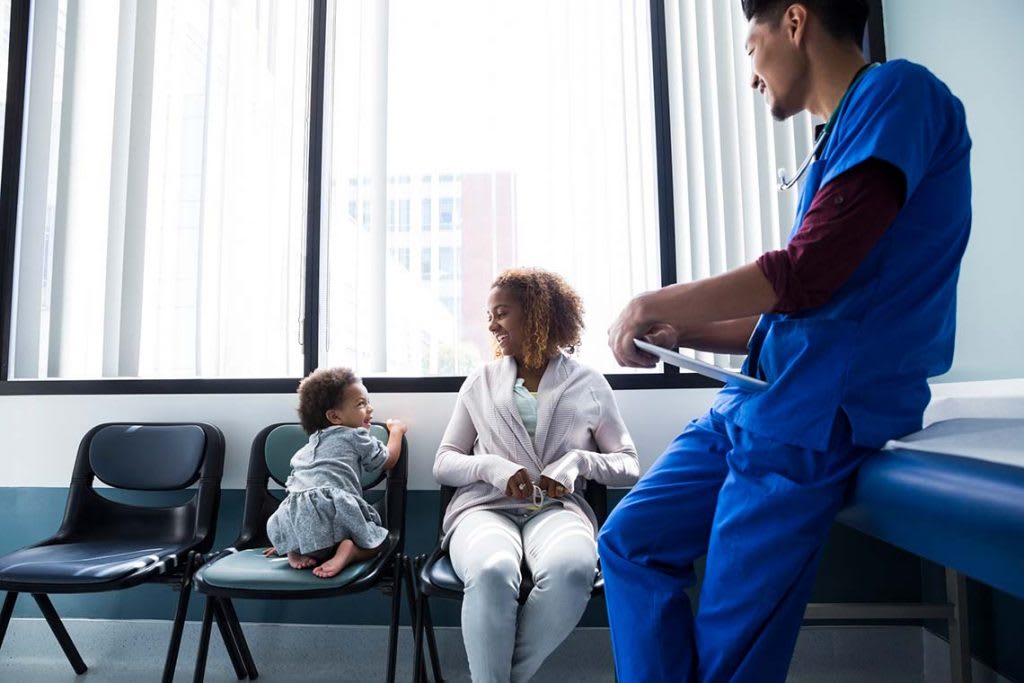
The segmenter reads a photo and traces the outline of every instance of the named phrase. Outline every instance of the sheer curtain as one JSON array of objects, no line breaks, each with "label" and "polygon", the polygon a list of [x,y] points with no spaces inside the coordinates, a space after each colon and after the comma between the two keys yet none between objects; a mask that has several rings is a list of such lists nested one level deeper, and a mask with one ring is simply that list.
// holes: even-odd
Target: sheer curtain
[{"label": "sheer curtain", "polygon": [[[809,114],[802,114],[779,124],[773,121],[761,95],[750,87],[750,64],[744,46],[748,26],[739,2],[714,0],[667,0],[666,9],[678,281],[685,282],[718,274],[752,261],[766,250],[778,249],[790,233],[799,191],[779,192],[776,185],[777,167],[785,167],[792,173],[811,147],[813,128]],[[701,353],[702,358],[723,366],[738,365],[739,358]]]},{"label": "sheer curtain", "polygon": [[302,370],[301,324],[302,254],[305,219],[306,112],[308,108],[310,4],[211,0],[124,0],[120,2],[34,2],[17,254],[12,378],[296,376]]},{"label": "sheer curtain", "polygon": [[323,287],[327,321],[324,343],[326,362],[353,365],[366,375],[461,375],[492,356],[483,312],[489,284],[499,271],[512,266],[538,266],[559,272],[580,292],[587,310],[581,358],[605,371],[621,372],[607,349],[606,330],[631,294],[660,285],[649,4],[646,0],[529,0],[513,3],[490,0],[340,0],[330,4],[327,133],[325,144],[325,279]]}]

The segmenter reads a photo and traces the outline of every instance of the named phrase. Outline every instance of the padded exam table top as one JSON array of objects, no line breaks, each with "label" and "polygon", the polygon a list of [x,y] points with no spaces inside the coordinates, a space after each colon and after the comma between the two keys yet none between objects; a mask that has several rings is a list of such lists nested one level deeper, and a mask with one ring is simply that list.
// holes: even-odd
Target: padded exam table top
[{"label": "padded exam table top", "polygon": [[1024,417],[956,417],[936,422],[923,430],[888,444],[886,449],[868,458],[859,473],[849,505],[839,514],[839,520],[857,529],[1016,596],[1024,598]]}]

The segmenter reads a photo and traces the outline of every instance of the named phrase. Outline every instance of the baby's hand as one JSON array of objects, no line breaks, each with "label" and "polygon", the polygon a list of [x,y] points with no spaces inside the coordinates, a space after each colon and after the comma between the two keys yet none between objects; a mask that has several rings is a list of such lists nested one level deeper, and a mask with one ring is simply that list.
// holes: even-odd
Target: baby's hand
[{"label": "baby's hand", "polygon": [[263,550],[263,555],[266,557],[272,557],[277,556],[276,548],[272,547]]},{"label": "baby's hand", "polygon": [[396,433],[400,435],[407,433],[408,429],[407,425],[399,419],[387,419],[386,423],[389,433]]}]

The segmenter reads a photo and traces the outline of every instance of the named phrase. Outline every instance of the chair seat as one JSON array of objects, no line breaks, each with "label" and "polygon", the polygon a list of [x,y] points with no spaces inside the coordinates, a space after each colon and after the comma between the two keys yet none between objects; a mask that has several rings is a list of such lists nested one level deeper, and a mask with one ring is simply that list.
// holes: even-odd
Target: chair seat
[{"label": "chair seat", "polygon": [[[428,561],[422,571],[422,577],[426,583],[430,594],[441,595],[447,594],[451,597],[458,597],[464,590],[464,584],[455,572],[449,553],[442,553],[433,561]],[[524,602],[533,586],[531,577],[524,565],[523,572],[523,582],[521,589],[520,602]],[[604,583],[602,572],[598,569],[595,578],[592,594],[603,594]]]},{"label": "chair seat", "polygon": [[315,576],[310,569],[298,570],[289,567],[286,557],[264,557],[262,549],[249,549],[230,554],[203,566],[197,574],[198,581],[213,587],[234,590],[250,590],[255,592],[276,591],[310,591],[344,587],[366,574],[372,563],[373,559],[351,564],[334,577],[325,579]]},{"label": "chair seat", "polygon": [[463,582],[455,572],[449,553],[443,553],[433,562],[428,562],[423,569],[423,577],[434,588],[455,593],[461,593],[465,590]]},{"label": "chair seat", "polygon": [[78,584],[105,583],[121,579],[147,568],[160,569],[167,565],[173,566],[177,558],[188,550],[189,546],[181,545],[163,545],[140,541],[91,541],[61,543],[25,548],[0,557],[0,583],[42,584]]}]

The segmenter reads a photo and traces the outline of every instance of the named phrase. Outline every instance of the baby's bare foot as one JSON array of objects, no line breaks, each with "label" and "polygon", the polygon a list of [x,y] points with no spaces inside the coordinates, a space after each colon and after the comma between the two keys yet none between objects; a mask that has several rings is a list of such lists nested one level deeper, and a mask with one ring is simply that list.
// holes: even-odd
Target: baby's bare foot
[{"label": "baby's bare foot", "polygon": [[321,578],[329,578],[335,576],[347,566],[350,562],[350,558],[343,558],[333,557],[313,569],[313,574]]},{"label": "baby's bare foot", "polygon": [[287,555],[289,565],[293,568],[298,569],[303,569],[315,566],[317,561],[314,558],[294,552],[289,552]]}]

